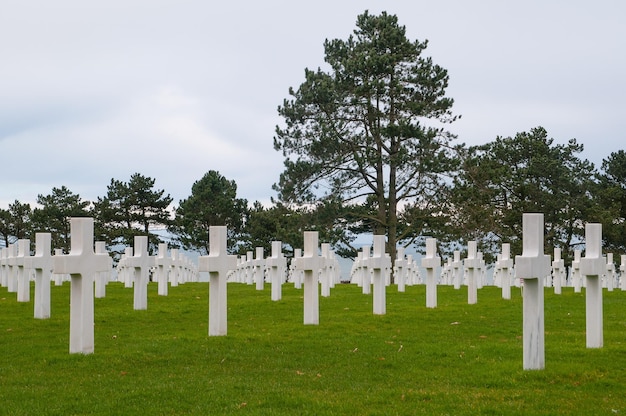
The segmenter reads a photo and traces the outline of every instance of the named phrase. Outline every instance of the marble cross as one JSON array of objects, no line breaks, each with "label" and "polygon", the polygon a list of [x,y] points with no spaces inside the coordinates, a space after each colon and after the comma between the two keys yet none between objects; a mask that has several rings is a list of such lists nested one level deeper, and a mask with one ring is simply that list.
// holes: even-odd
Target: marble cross
[{"label": "marble cross", "polygon": [[511,299],[511,271],[513,268],[513,260],[510,256],[510,243],[502,243],[502,249],[501,256],[499,261],[499,265],[501,273],[502,291],[502,298],[509,300]]},{"label": "marble cross", "polygon": [[167,243],[160,243],[158,246],[158,251],[155,262],[156,264],[157,281],[158,287],[158,296],[168,296],[168,278],[171,266],[171,258],[167,256]]},{"label": "marble cross", "polygon": [[565,269],[564,262],[561,257],[561,249],[558,247],[554,247],[554,259],[552,263],[552,272],[554,292],[556,294],[562,294],[562,282],[563,278],[562,277]]},{"label": "marble cross", "polygon": [[208,256],[200,256],[198,260],[198,272],[209,272],[209,315],[208,336],[223,336],[227,335],[227,276],[228,272],[235,269],[237,265],[237,256],[227,254],[227,226],[210,226],[209,233],[209,252]]},{"label": "marble cross", "polygon": [[302,257],[294,259],[296,270],[302,270],[304,273],[304,325],[319,325],[319,290],[318,277],[319,271],[323,265],[323,260],[318,253],[318,232],[314,231],[306,231],[304,234],[304,251]]},{"label": "marble cross", "polygon": [[385,254],[385,249],[386,239],[384,235],[373,235],[373,254],[371,258],[369,258],[369,267],[372,271],[373,297],[373,314],[378,315],[382,315],[386,314],[386,289],[385,280],[383,275],[385,268],[390,267],[391,263],[389,258]]},{"label": "marble cross", "polygon": [[30,269],[25,268],[25,259],[30,256],[30,240],[26,239],[20,239],[18,242],[18,248],[17,255],[15,259],[15,265],[17,268],[17,302],[30,302]]},{"label": "marble cross", "polygon": [[478,277],[477,275],[480,269],[480,264],[481,260],[477,255],[477,241],[468,241],[468,250],[467,257],[464,261],[464,267],[468,273],[467,283],[468,289],[468,304],[477,304],[477,281]]},{"label": "marble cross", "polygon": [[581,275],[585,276],[586,286],[586,340],[587,348],[601,348],[603,345],[603,305],[601,277],[606,266],[606,262],[602,256],[602,225],[595,223],[587,223],[585,226],[585,240],[586,244],[585,257],[580,260],[580,269]]},{"label": "marble cross", "polygon": [[[95,276],[95,298],[104,298],[106,294],[106,286],[110,278],[112,267],[112,260],[109,256],[109,266],[107,271],[101,272],[97,272]],[[105,241],[95,241],[95,254],[107,254],[106,245]]]},{"label": "marble cross", "polygon": [[34,317],[37,319],[48,319],[50,316],[50,278],[53,266],[53,258],[51,254],[51,233],[35,233],[35,255],[25,259],[25,267],[35,270]]},{"label": "marble cross", "polygon": [[437,251],[436,247],[437,241],[435,238],[426,238],[426,253],[422,260],[422,267],[426,269],[426,308],[437,308],[437,284],[435,274],[437,268],[441,266],[441,258],[437,256]]},{"label": "marble cross", "polygon": [[550,256],[544,255],[544,215],[539,213],[524,213],[523,218],[523,247],[522,256],[515,256],[515,273],[517,278],[523,279],[523,369],[528,370],[539,370],[545,368],[545,354],[544,305],[543,281],[550,270]]},{"label": "marble cross", "polygon": [[282,256],[282,241],[273,241],[271,244],[271,256],[266,259],[266,265],[269,269],[269,275],[271,286],[271,301],[279,301],[282,297],[282,288],[281,273],[284,268],[285,259]]},{"label": "marble cross", "polygon": [[94,249],[94,218],[71,218],[70,222],[71,244],[70,254],[53,257],[53,272],[59,274],[69,274],[71,278],[70,313],[70,353],[90,354],[94,352],[94,304],[93,281],[95,273],[109,270],[109,256],[105,254],[95,254]]}]

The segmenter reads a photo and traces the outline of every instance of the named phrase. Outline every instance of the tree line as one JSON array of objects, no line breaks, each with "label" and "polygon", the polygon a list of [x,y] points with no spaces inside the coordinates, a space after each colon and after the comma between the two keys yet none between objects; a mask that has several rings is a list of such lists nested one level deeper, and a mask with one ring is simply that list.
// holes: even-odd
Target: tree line
[{"label": "tree line", "polygon": [[16,201],[6,210],[0,210],[0,236],[6,244],[37,231],[51,231],[55,247],[69,249],[68,217],[86,215],[95,217],[96,238],[107,242],[110,251],[131,244],[135,235],[148,235],[152,251],[164,237],[154,230],[166,230],[173,238],[170,245],[207,253],[210,225],[228,225],[230,251],[242,254],[260,245],[269,252],[271,240],[282,240],[287,255],[302,244],[303,230],[319,230],[321,240],[332,243],[337,254],[348,257],[356,256],[355,238],[363,234],[386,234],[392,260],[398,246],[422,245],[425,236],[437,237],[442,258],[475,239],[487,262],[493,262],[502,242],[511,243],[512,253],[521,253],[521,219],[524,212],[544,212],[546,229],[546,253],[559,246],[567,262],[583,239],[585,222],[602,222],[605,251],[626,253],[626,152],[618,149],[607,155],[599,169],[581,156],[584,147],[574,139],[558,145],[543,127],[533,127],[512,137],[498,137],[481,146],[466,146],[446,128],[460,117],[452,112],[454,100],[445,93],[450,80],[447,71],[424,55],[429,41],[410,40],[394,14],[371,15],[367,11],[357,17],[356,28],[348,38],[324,41],[324,69],[304,70],[304,83],[287,91],[289,95],[277,109],[283,123],[275,128],[274,149],[284,155],[284,170],[274,187],[276,195],[269,207],[237,197],[237,184],[212,170],[193,184],[191,195],[174,207],[170,196],[154,188],[154,179],[135,173],[128,182],[112,179],[105,196],[86,202],[65,187],[53,188],[50,195],[38,195],[36,208]]}]

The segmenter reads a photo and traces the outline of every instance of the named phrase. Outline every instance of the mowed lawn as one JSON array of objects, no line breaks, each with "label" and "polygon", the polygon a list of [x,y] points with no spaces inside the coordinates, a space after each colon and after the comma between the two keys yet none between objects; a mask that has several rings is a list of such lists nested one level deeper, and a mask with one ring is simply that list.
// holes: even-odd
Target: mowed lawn
[{"label": "mowed lawn", "polygon": [[320,326],[303,326],[303,292],[285,283],[282,301],[271,302],[269,284],[260,292],[255,287],[231,282],[228,286],[228,336],[208,337],[208,283],[187,283],[170,289],[168,297],[158,296],[156,282],[149,285],[148,311],[133,311],[133,291],[116,282],[108,285],[106,298],[95,300],[95,354],[86,355],[69,354],[69,282],[60,287],[52,286],[52,317],[46,321],[33,319],[33,303],[16,303],[16,295],[0,287],[0,415],[227,415],[473,415],[550,414],[601,415],[626,414],[626,291],[604,292],[604,348],[585,348],[585,296],[565,287],[562,295],[554,295],[552,288],[545,288],[546,370],[525,372],[522,368],[522,300],[520,290],[514,287],[512,300],[502,300],[500,288],[486,287],[478,291],[478,304],[467,305],[467,288],[438,287],[438,308],[425,308],[425,286],[407,287],[406,293],[398,293],[395,285],[387,288],[387,315],[372,315],[372,298],[355,285],[337,285],[328,298],[320,298]]}]

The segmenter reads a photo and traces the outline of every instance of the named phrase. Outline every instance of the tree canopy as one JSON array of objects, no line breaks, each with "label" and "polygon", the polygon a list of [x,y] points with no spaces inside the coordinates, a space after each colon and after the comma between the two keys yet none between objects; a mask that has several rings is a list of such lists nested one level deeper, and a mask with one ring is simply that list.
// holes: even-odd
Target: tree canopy
[{"label": "tree canopy", "polygon": [[446,95],[448,72],[423,55],[428,43],[408,40],[404,26],[399,25],[397,17],[384,12],[377,16],[366,12],[357,18],[356,28],[347,40],[334,39],[324,42],[325,59],[329,69],[305,70],[305,80],[297,89],[289,88],[290,99],[285,99],[278,111],[285,124],[276,128],[274,148],[283,152],[285,169],[275,187],[281,201],[303,205],[326,200],[338,202],[340,208],[360,206],[367,209],[350,209],[355,221],[371,225],[370,232],[388,235],[388,250],[394,259],[396,241],[404,237],[399,233],[398,212],[408,203],[422,205],[438,192],[443,183],[442,176],[454,168],[455,160],[451,143],[454,137],[442,127],[456,119],[451,110],[454,101]]}]

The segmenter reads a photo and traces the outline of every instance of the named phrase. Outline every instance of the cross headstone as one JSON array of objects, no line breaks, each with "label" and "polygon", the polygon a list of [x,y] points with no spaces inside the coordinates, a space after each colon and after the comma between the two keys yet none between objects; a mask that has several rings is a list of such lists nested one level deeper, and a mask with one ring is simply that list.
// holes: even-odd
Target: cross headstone
[{"label": "cross headstone", "polygon": [[147,310],[147,291],[149,270],[154,264],[154,259],[148,255],[148,236],[135,236],[134,239],[133,256],[126,258],[126,265],[132,272],[134,291],[134,310]]},{"label": "cross headstone", "polygon": [[282,288],[281,273],[285,265],[285,260],[282,256],[282,241],[273,241],[271,245],[271,256],[266,259],[266,265],[269,269],[269,275],[271,286],[271,301],[279,301],[282,297]]},{"label": "cross headstone", "polygon": [[263,247],[257,247],[255,252],[256,256],[253,262],[256,287],[256,290],[262,291],[264,288],[264,282],[265,278],[264,273],[264,252]]},{"label": "cross headstone", "polygon": [[48,319],[50,316],[50,278],[53,266],[53,258],[51,254],[51,233],[35,233],[35,255],[31,257],[26,258],[24,267],[35,270],[34,316],[37,319]]},{"label": "cross headstone", "polygon": [[426,308],[437,308],[437,284],[435,274],[437,268],[441,266],[441,258],[437,256],[436,242],[437,244],[436,238],[426,238],[426,252],[425,257],[422,258],[422,267],[426,269]]},{"label": "cross headstone", "polygon": [[[106,286],[110,278],[112,266],[112,260],[109,256],[109,266],[107,271],[97,272],[95,276],[95,298],[104,298],[106,294]],[[106,248],[106,243],[103,241],[95,241],[95,254],[108,254]]]},{"label": "cross headstone", "polygon": [[371,294],[371,284],[370,261],[370,245],[364,245],[362,248],[362,257],[361,261],[362,265],[361,270],[362,268],[362,278],[361,276],[362,292],[364,294]]},{"label": "cross headstone", "polygon": [[513,261],[510,256],[510,243],[502,243],[502,250],[499,264],[500,268],[502,289],[502,295],[503,299],[511,299],[511,271],[513,267]]},{"label": "cross headstone", "polygon": [[157,256],[155,261],[156,265],[158,292],[158,296],[168,296],[168,278],[171,266],[171,258],[167,254],[167,243],[160,243],[158,246],[158,251]]},{"label": "cross headstone", "polygon": [[8,245],[7,260],[7,269],[8,273],[7,282],[7,288],[8,292],[12,293],[16,293],[18,289],[17,264],[16,266],[17,248],[16,242]]},{"label": "cross headstone", "polygon": [[78,353],[89,354],[94,352],[94,304],[93,281],[95,273],[108,270],[110,257],[106,254],[95,254],[94,249],[94,218],[71,218],[70,228],[71,238],[71,249],[69,255],[53,256],[53,267],[54,273],[69,274],[71,278],[70,313],[70,353]]},{"label": "cross headstone", "polygon": [[613,253],[607,253],[606,262],[606,268],[605,275],[606,287],[608,291],[613,291],[615,284],[615,266],[613,260]]},{"label": "cross headstone", "polygon": [[601,348],[603,345],[603,334],[602,287],[600,278],[607,264],[602,256],[602,224],[590,223],[585,224],[585,245],[586,243],[585,257],[580,260],[580,273],[585,276],[586,286],[586,340],[587,348]]},{"label": "cross headstone", "polygon": [[622,254],[620,257],[619,273],[620,275],[619,277],[620,289],[625,290],[626,290],[626,254]]},{"label": "cross headstone", "polygon": [[[54,280],[55,286],[62,286],[64,281],[68,279],[66,274],[54,273],[54,270],[52,274],[52,279]],[[54,250],[54,256],[62,256],[63,254],[63,249],[57,249],[59,248],[55,249]],[[53,262],[54,264],[54,259]]]},{"label": "cross headstone", "polygon": [[330,243],[322,243],[320,246],[321,252],[321,256],[323,260],[322,266],[320,270],[321,296],[324,297],[329,297],[331,284],[330,283],[331,276],[330,263]]},{"label": "cross headstone", "polygon": [[543,214],[535,213],[525,214],[523,216],[523,254],[515,257],[515,273],[523,282],[523,369],[528,370],[538,370],[545,368],[544,315],[544,301],[543,282],[545,277],[550,270],[550,256],[544,255],[544,223]]},{"label": "cross headstone", "polygon": [[464,262],[464,267],[467,271],[468,275],[467,279],[468,293],[468,304],[477,304],[477,275],[480,268],[480,259],[477,255],[477,241],[468,241],[468,250],[467,257]]},{"label": "cross headstone", "polygon": [[30,256],[30,239],[20,239],[18,242],[18,248],[17,255],[15,259],[15,265],[17,268],[17,302],[30,302],[30,269],[25,268],[25,259]]},{"label": "cross headstone", "polygon": [[292,274],[292,278],[294,286],[294,288],[298,289],[302,289],[303,277],[303,271],[301,270],[296,269],[295,265],[296,263],[295,259],[300,258],[302,255],[302,250],[298,248],[299,249],[294,249],[294,256],[292,262],[290,266],[293,266]]},{"label": "cross headstone", "polygon": [[376,315],[382,315],[386,314],[386,287],[383,273],[386,267],[390,266],[390,261],[385,254],[385,245],[386,241],[384,235],[373,235],[373,254],[371,258],[369,258],[369,267],[372,271],[373,295],[373,313]]},{"label": "cross headstone", "polygon": [[304,325],[319,325],[319,293],[318,274],[323,264],[323,260],[318,253],[318,232],[314,231],[304,231],[304,252],[302,256],[294,259],[296,270],[302,270],[304,274]]},{"label": "cross headstone", "polygon": [[227,226],[210,226],[209,233],[209,252],[208,256],[200,256],[198,260],[198,271],[209,273],[209,313],[208,336],[223,336],[227,335],[227,276],[228,272],[235,269],[237,264],[237,259],[235,255],[229,255],[227,252]]},{"label": "cross headstone", "polygon": [[407,261],[405,255],[405,247],[398,247],[396,259],[394,265],[395,279],[397,283],[398,292],[405,292],[406,288],[406,283]]},{"label": "cross headstone", "polygon": [[8,281],[8,259],[7,261],[8,253],[8,247],[4,247],[0,249],[0,286],[7,287]]},{"label": "cross headstone", "polygon": [[558,247],[554,247],[554,259],[552,263],[552,272],[554,292],[556,294],[561,294],[562,292],[561,287],[562,289],[562,277],[565,269],[564,262],[561,257],[561,249]]},{"label": "cross headstone", "polygon": [[574,250],[574,259],[571,266],[571,278],[575,293],[580,293],[582,286],[582,276],[580,270],[581,250]]}]

